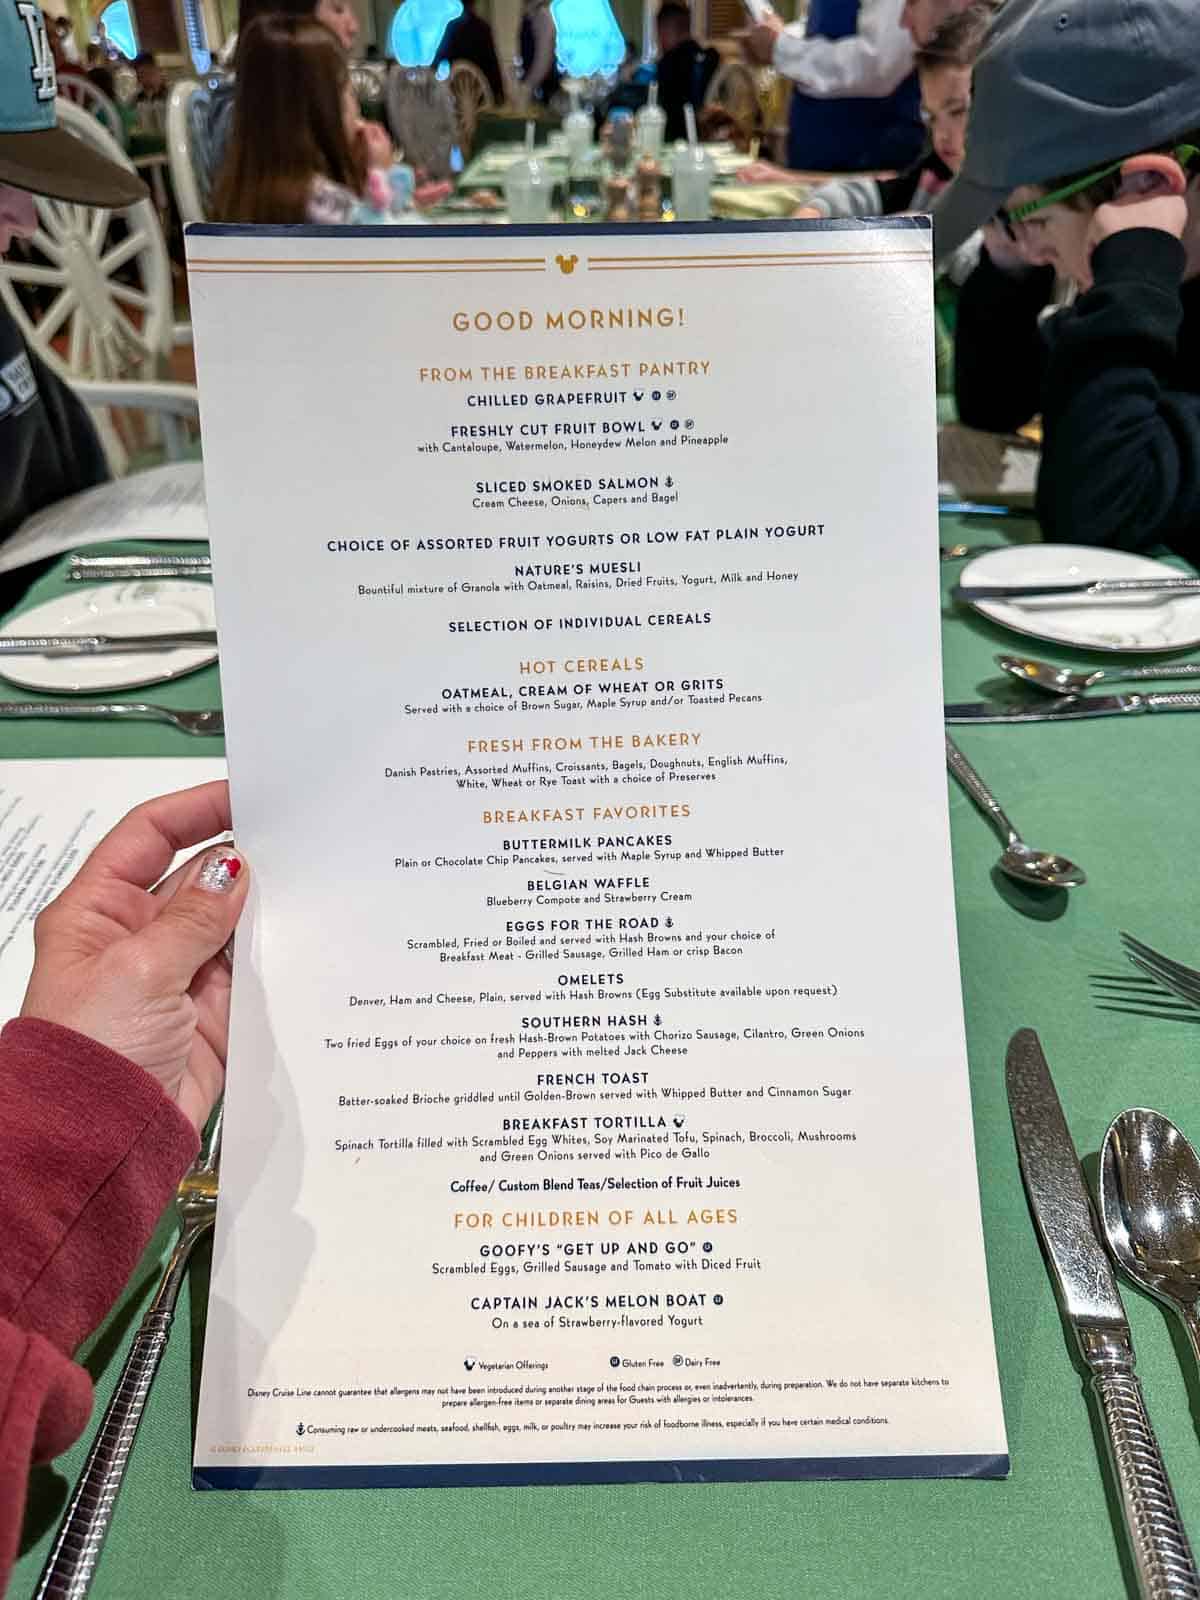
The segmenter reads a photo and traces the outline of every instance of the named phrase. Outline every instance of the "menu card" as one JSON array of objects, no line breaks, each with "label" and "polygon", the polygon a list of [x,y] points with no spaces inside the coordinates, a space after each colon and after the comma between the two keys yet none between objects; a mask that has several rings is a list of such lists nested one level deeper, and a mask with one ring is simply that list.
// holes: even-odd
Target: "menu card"
[{"label": "menu card", "polygon": [[34,960],[34,922],[39,911],[66,886],[99,840],[133,807],[156,796],[225,777],[225,761],[206,758],[94,759],[85,761],[5,759],[0,765],[0,1021],[18,1015]]},{"label": "menu card", "polygon": [[620,229],[191,229],[189,253],[235,820],[254,872],[248,923],[237,944],[225,1152],[195,1458],[196,1483],[216,1488],[1002,1474],[1008,1469],[986,1289],[957,966],[941,723],[930,239],[926,221],[881,224]]}]

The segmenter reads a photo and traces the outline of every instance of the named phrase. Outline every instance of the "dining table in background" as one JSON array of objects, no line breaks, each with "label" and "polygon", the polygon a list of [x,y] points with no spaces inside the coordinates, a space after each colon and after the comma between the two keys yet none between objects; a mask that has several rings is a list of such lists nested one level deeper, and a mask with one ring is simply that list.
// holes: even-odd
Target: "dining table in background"
[{"label": "dining table in background", "polygon": [[[1093,1600],[1118,1600],[1133,1591],[1109,1489],[1022,1189],[1005,1095],[1004,1051],[1015,1028],[1038,1030],[1086,1170],[1113,1116],[1129,1105],[1156,1106],[1200,1142],[1200,1035],[1195,1022],[1101,1008],[1092,975],[1131,975],[1117,935],[1122,928],[1183,961],[1200,962],[1193,865],[1200,857],[1200,808],[1194,803],[1200,717],[1179,716],[959,728],[954,735],[1002,801],[1037,835],[1088,865],[1088,884],[1067,893],[1023,889],[997,872],[995,834],[956,784],[949,796],[966,1027],[992,1306],[1012,1466],[1008,1481],[759,1482],[739,1484],[202,1493],[190,1489],[192,1434],[203,1332],[208,1262],[199,1257],[144,1421],[93,1591],[96,1600],[185,1600],[252,1593],[264,1600],[402,1596],[407,1600],[460,1600],[487,1593],[508,1600],[725,1600],[731,1595],[770,1600],[897,1600],[898,1596],[993,1600],[1085,1594]],[[1185,1523],[1200,1538],[1200,1382],[1170,1313],[1122,1283],[1143,1383]],[[219,755],[223,746],[150,724],[21,723],[0,723],[6,756]],[[948,598],[962,563],[942,562],[945,697],[955,702],[1022,693],[993,663],[1015,638]],[[174,1225],[167,1218],[120,1303],[82,1355],[103,1407],[158,1277]],[[32,1592],[66,1496],[89,1446],[90,1430],[72,1451],[34,1475],[28,1523],[11,1591],[14,1600]],[[1021,518],[941,518],[942,545],[1034,540],[1034,526]],[[130,695],[189,709],[219,704],[217,668]],[[29,604],[65,589],[66,558],[35,585]],[[1079,667],[1095,657],[1040,643],[1030,654]],[[912,860],[911,897],[925,892],[921,860]],[[233,1060],[231,1072],[268,1072],[271,1063]],[[915,1252],[909,1267],[918,1293],[924,1266]],[[914,1146],[914,1163],[937,1156]],[[803,1350],[803,1319],[792,1332]]]}]

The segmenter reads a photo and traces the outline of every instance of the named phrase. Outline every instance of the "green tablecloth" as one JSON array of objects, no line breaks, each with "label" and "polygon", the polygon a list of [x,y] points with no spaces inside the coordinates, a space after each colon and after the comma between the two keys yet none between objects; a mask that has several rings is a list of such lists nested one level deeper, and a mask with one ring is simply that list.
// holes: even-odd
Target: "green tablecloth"
[{"label": "green tablecloth", "polygon": [[[1081,1153],[1096,1151],[1110,1117],[1130,1103],[1158,1106],[1200,1138],[1200,1063],[1195,1026],[1099,1010],[1089,975],[1126,972],[1116,933],[1124,927],[1183,959],[1200,957],[1193,876],[1200,853],[1200,811],[1194,798],[1200,718],[1161,715],[1061,725],[959,730],[962,744],[1035,843],[1063,851],[1087,867],[1089,885],[1061,899],[1033,898],[993,875],[998,840],[957,787],[949,794],[980,1183],[998,1352],[1013,1469],[1008,1482],[907,1482],[194,1494],[188,1472],[205,1277],[197,1272],[157,1382],[93,1593],[97,1600],[168,1600],[253,1594],[268,1599],[454,1600],[487,1593],[508,1600],[686,1600],[937,1597],[1121,1597],[1130,1591],[1092,1425],[1028,1216],[1012,1145],[1001,1070],[1007,1038],[1021,1024],[1040,1030]],[[1130,1289],[1125,1295],[1151,1408],[1185,1519],[1200,1535],[1200,1449],[1192,1414],[1200,1399],[1184,1345],[1158,1308]],[[157,729],[52,729],[31,724],[0,728],[10,754],[215,753],[216,746]],[[990,658],[1014,638],[947,605],[944,638],[946,696],[974,699],[996,674]],[[30,1594],[65,1494],[84,1456],[85,1444],[36,1477],[25,1550],[10,1593]],[[164,1226],[125,1299],[86,1357],[106,1402],[134,1325],[145,1309],[169,1231]],[[942,521],[943,542],[1029,535],[1028,524]],[[154,693],[180,706],[211,701],[215,675],[210,672]],[[912,895],[922,893],[922,862],[912,860]],[[1071,653],[1039,645],[1036,654],[1069,662]]]},{"label": "green tablecloth", "polygon": [[[148,721],[113,723],[48,720],[0,721],[0,757],[55,758],[78,756],[223,756],[224,740],[187,735],[167,725]],[[205,709],[221,705],[218,667],[214,665],[171,682],[127,691],[80,697],[86,699],[140,700],[177,709]],[[76,588],[66,582],[67,563],[65,558],[36,582],[15,610],[15,615]],[[141,552],[182,554],[207,554],[207,544],[174,541],[157,545],[112,542],[81,549],[81,553],[110,554]],[[27,700],[60,698],[52,694],[38,695],[11,685],[0,676],[0,699]]]}]

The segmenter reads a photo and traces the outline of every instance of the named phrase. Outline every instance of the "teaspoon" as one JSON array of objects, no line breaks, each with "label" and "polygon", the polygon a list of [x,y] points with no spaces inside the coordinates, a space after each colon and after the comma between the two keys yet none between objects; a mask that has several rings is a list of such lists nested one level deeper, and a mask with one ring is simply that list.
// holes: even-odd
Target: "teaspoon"
[{"label": "teaspoon", "polygon": [[1200,1364],[1200,1318],[1196,1306],[1200,1295],[1200,1158],[1185,1136],[1170,1120],[1156,1111],[1138,1108],[1124,1111],[1110,1125],[1101,1148],[1100,1177],[1102,1223],[1111,1253],[1128,1277],[1143,1290],[1175,1309],[1186,1330],[1195,1356]]},{"label": "teaspoon", "polygon": [[1052,889],[1080,886],[1087,881],[1083,870],[1063,856],[1033,849],[1025,843],[980,776],[948,734],[945,739],[947,764],[950,770],[993,823],[1004,842],[1004,849],[998,863],[1000,869],[1010,877],[1027,886]]},{"label": "teaspoon", "polygon": [[1161,664],[1152,666],[1096,668],[1089,671],[1078,671],[1034,659],[1002,654],[994,658],[998,666],[1022,682],[1057,696],[1072,696],[1087,690],[1102,681],[1146,681],[1200,677],[1200,664],[1192,663]]}]

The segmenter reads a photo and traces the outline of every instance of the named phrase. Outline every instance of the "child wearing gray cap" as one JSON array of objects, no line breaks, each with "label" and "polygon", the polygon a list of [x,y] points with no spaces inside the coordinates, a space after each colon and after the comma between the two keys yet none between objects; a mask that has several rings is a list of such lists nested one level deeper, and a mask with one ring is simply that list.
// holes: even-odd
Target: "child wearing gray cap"
[{"label": "child wearing gray cap", "polygon": [[[1195,0],[1007,0],[975,70],[965,163],[934,209],[936,252],[946,256],[976,227],[985,224],[986,251],[960,300],[956,354],[960,416],[972,425],[1008,429],[1042,412],[1044,443],[1037,495],[1037,513],[1047,539],[1139,549],[1165,544],[1194,561],[1200,554],[1200,54],[1195,47]],[[1080,291],[1072,306],[1043,319],[1055,276],[1072,280]]]}]

